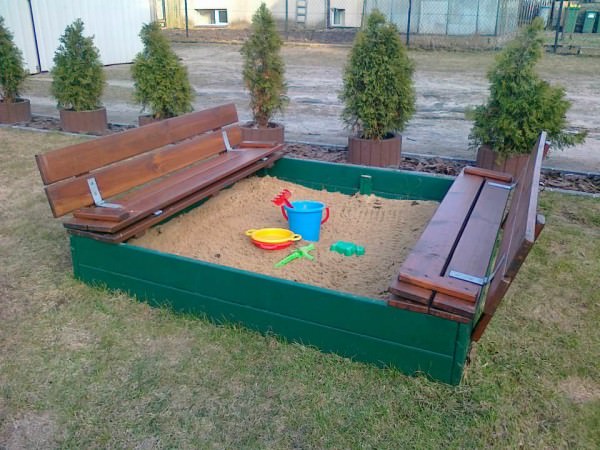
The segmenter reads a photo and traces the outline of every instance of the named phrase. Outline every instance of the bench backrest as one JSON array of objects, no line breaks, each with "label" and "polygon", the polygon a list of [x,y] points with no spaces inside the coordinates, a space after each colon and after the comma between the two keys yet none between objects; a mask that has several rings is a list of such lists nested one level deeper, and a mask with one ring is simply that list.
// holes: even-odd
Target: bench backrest
[{"label": "bench backrest", "polygon": [[495,273],[488,290],[484,306],[483,313],[475,327],[472,338],[476,341],[480,338],[525,259],[544,226],[544,218],[537,213],[538,197],[543,151],[546,139],[546,133],[542,132],[539,137],[530,156],[517,179],[508,214],[506,219],[493,273]]},{"label": "bench backrest", "polygon": [[108,198],[222,152],[228,147],[221,129],[226,131],[229,145],[234,146],[241,142],[241,132],[235,124],[238,120],[235,104],[229,104],[180,116],[82,143],[55,150],[42,155],[36,155],[36,159],[52,211],[56,218],[76,209],[94,204],[88,184],[89,177],[94,177],[103,198]]}]

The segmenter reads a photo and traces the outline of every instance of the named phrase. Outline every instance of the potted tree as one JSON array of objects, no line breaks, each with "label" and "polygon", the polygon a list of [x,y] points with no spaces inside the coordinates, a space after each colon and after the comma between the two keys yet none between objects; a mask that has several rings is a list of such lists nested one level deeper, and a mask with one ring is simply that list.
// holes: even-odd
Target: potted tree
[{"label": "potted tree", "polygon": [[537,17],[533,22],[519,33],[498,56],[488,75],[490,83],[490,96],[488,102],[475,108],[471,115],[475,121],[469,137],[472,146],[478,148],[477,165],[484,168],[506,172],[518,176],[541,131],[545,130],[553,147],[560,149],[580,143],[585,139],[586,132],[570,133],[566,132],[566,115],[571,103],[565,99],[564,88],[552,86],[537,74],[535,68],[543,53],[543,20]]},{"label": "potted tree", "polygon": [[386,21],[385,15],[375,9],[366,19],[366,28],[357,33],[344,73],[343,88],[340,98],[345,104],[342,114],[342,120],[353,133],[348,142],[348,160],[352,163],[379,166],[398,167],[400,163],[402,138],[400,134],[415,111],[415,94],[412,79],[414,69],[395,25]]},{"label": "potted tree", "polygon": [[144,45],[144,49],[136,55],[131,68],[131,72],[134,83],[134,99],[142,105],[142,111],[148,109],[150,114],[142,115],[138,118],[140,126],[154,121],[168,118],[192,111],[192,88],[189,82],[186,69],[179,61],[177,56],[171,48],[167,39],[162,33],[158,23],[154,22],[141,27],[140,37]]},{"label": "potted tree", "polygon": [[75,132],[103,132],[107,127],[106,109],[100,105],[100,101],[105,83],[104,73],[98,50],[94,45],[92,37],[83,36],[84,25],[81,19],[77,19],[71,25],[67,26],[64,33],[60,38],[60,45],[54,55],[54,66],[51,72],[53,80],[51,86],[51,93],[57,100],[60,116],[61,128],[66,131]]},{"label": "potted tree", "polygon": [[20,51],[13,42],[13,36],[4,23],[4,18],[0,15],[0,123],[9,123],[26,122],[31,120],[31,110],[29,100],[20,98],[19,94],[27,74],[23,67],[22,55]]},{"label": "potted tree", "polygon": [[271,13],[263,2],[252,17],[251,34],[242,47],[241,52],[244,61],[243,66],[243,80],[250,94],[250,106],[253,118],[252,122],[242,126],[242,139],[247,140],[252,140],[278,142],[284,142],[284,126],[270,121],[276,112],[282,112],[288,100],[286,96],[287,88],[284,79],[284,64],[280,51],[283,42],[277,31],[275,21]]}]

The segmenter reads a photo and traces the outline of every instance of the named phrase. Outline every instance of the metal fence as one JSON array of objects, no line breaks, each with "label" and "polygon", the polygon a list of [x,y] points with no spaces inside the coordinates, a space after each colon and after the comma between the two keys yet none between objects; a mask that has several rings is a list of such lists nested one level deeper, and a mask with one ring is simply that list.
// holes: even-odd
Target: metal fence
[{"label": "metal fence", "polygon": [[[536,15],[549,14],[549,7],[553,4],[553,0],[279,0],[266,2],[274,16],[286,30],[302,29],[317,30],[361,27],[365,16],[376,8],[384,13],[388,19],[396,24],[401,33],[425,35],[460,36],[478,35],[483,36],[502,36],[514,33],[519,26],[531,22]],[[250,21],[253,13],[259,6],[261,0],[239,1],[232,0],[225,2],[214,0],[155,0],[157,17],[165,22],[168,27],[181,26],[184,14],[187,27],[223,26]]]},{"label": "metal fence", "polygon": [[366,0],[365,12],[367,13],[374,9],[378,9],[388,16],[390,20],[394,22],[402,33],[426,35],[465,36],[472,35],[497,36],[514,33],[518,26],[519,0]]}]

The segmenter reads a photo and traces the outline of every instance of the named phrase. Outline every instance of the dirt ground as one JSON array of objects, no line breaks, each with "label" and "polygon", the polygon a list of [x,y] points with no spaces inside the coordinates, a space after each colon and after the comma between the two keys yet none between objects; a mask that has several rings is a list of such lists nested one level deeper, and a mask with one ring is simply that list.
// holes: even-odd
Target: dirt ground
[{"label": "dirt ground", "polygon": [[[435,211],[438,203],[430,201],[393,200],[361,195],[349,196],[342,194],[310,189],[270,177],[253,177],[236,183],[232,188],[221,192],[201,207],[153,229],[141,238],[132,240],[130,244],[286,279],[373,298],[381,298],[386,295],[389,284]],[[285,249],[275,250],[263,250],[254,246],[244,232],[249,229],[272,228],[289,228],[278,207],[269,201],[285,187],[292,192],[292,200],[309,200],[320,201],[330,208],[331,215],[328,221],[322,225],[320,238],[311,254],[316,258],[312,261],[305,258],[293,261],[282,267],[275,269],[274,264],[290,254],[296,247],[309,245],[307,241],[302,240]],[[366,248],[363,256],[345,256],[329,250],[331,244],[339,240],[353,242]]]},{"label": "dirt ground", "polygon": [[[494,59],[494,52],[459,52],[410,50],[410,56],[416,62],[415,83],[417,94],[417,111],[404,133],[404,151],[408,153],[445,156],[474,160],[474,150],[469,149],[468,138],[471,124],[464,116],[465,109],[483,103],[488,95],[488,83],[484,75]],[[286,44],[283,53],[286,64],[286,76],[290,101],[284,115],[275,118],[286,125],[286,140],[335,145],[347,145],[347,133],[340,119],[342,105],[338,98],[342,83],[342,72],[349,50],[348,46]],[[600,173],[600,84],[597,77],[600,72],[600,58],[547,54],[539,66],[539,71],[545,79],[564,86],[573,105],[567,116],[573,129],[587,128],[590,134],[585,143],[567,150],[553,152],[544,165],[558,169]],[[241,79],[241,58],[238,44],[176,43],[174,48],[188,68],[191,80],[196,92],[194,107],[200,109],[232,101],[237,105],[241,120],[250,119],[247,98]],[[117,65],[106,68],[108,84],[103,100],[107,108],[110,121],[120,123],[135,123],[140,110],[131,97],[133,84],[129,72],[129,65]],[[48,73],[32,77],[24,94],[31,99],[34,114],[56,115],[55,102],[49,95],[50,77]]]}]

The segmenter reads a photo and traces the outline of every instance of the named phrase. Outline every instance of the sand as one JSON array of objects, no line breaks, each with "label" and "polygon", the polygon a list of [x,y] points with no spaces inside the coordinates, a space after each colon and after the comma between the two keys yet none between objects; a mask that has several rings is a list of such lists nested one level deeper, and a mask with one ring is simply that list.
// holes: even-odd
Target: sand
[{"label": "sand", "polygon": [[[310,189],[271,177],[252,177],[237,183],[231,188],[221,192],[201,206],[164,224],[153,228],[140,238],[131,240],[130,244],[299,282],[372,298],[384,298],[391,280],[397,273],[401,264],[437,208],[438,203],[430,201],[395,200],[357,194],[353,196]],[[269,251],[255,247],[244,233],[246,230],[272,227],[289,228],[279,208],[270,201],[285,187],[292,192],[292,200],[314,200],[323,202],[330,208],[331,218],[322,227],[319,242],[315,243],[314,260],[298,259],[280,268],[275,268],[274,264],[289,254],[296,247],[310,244],[305,241],[300,241],[285,249]],[[349,241],[365,247],[365,255],[348,257],[329,250],[331,244],[339,240]]]}]

